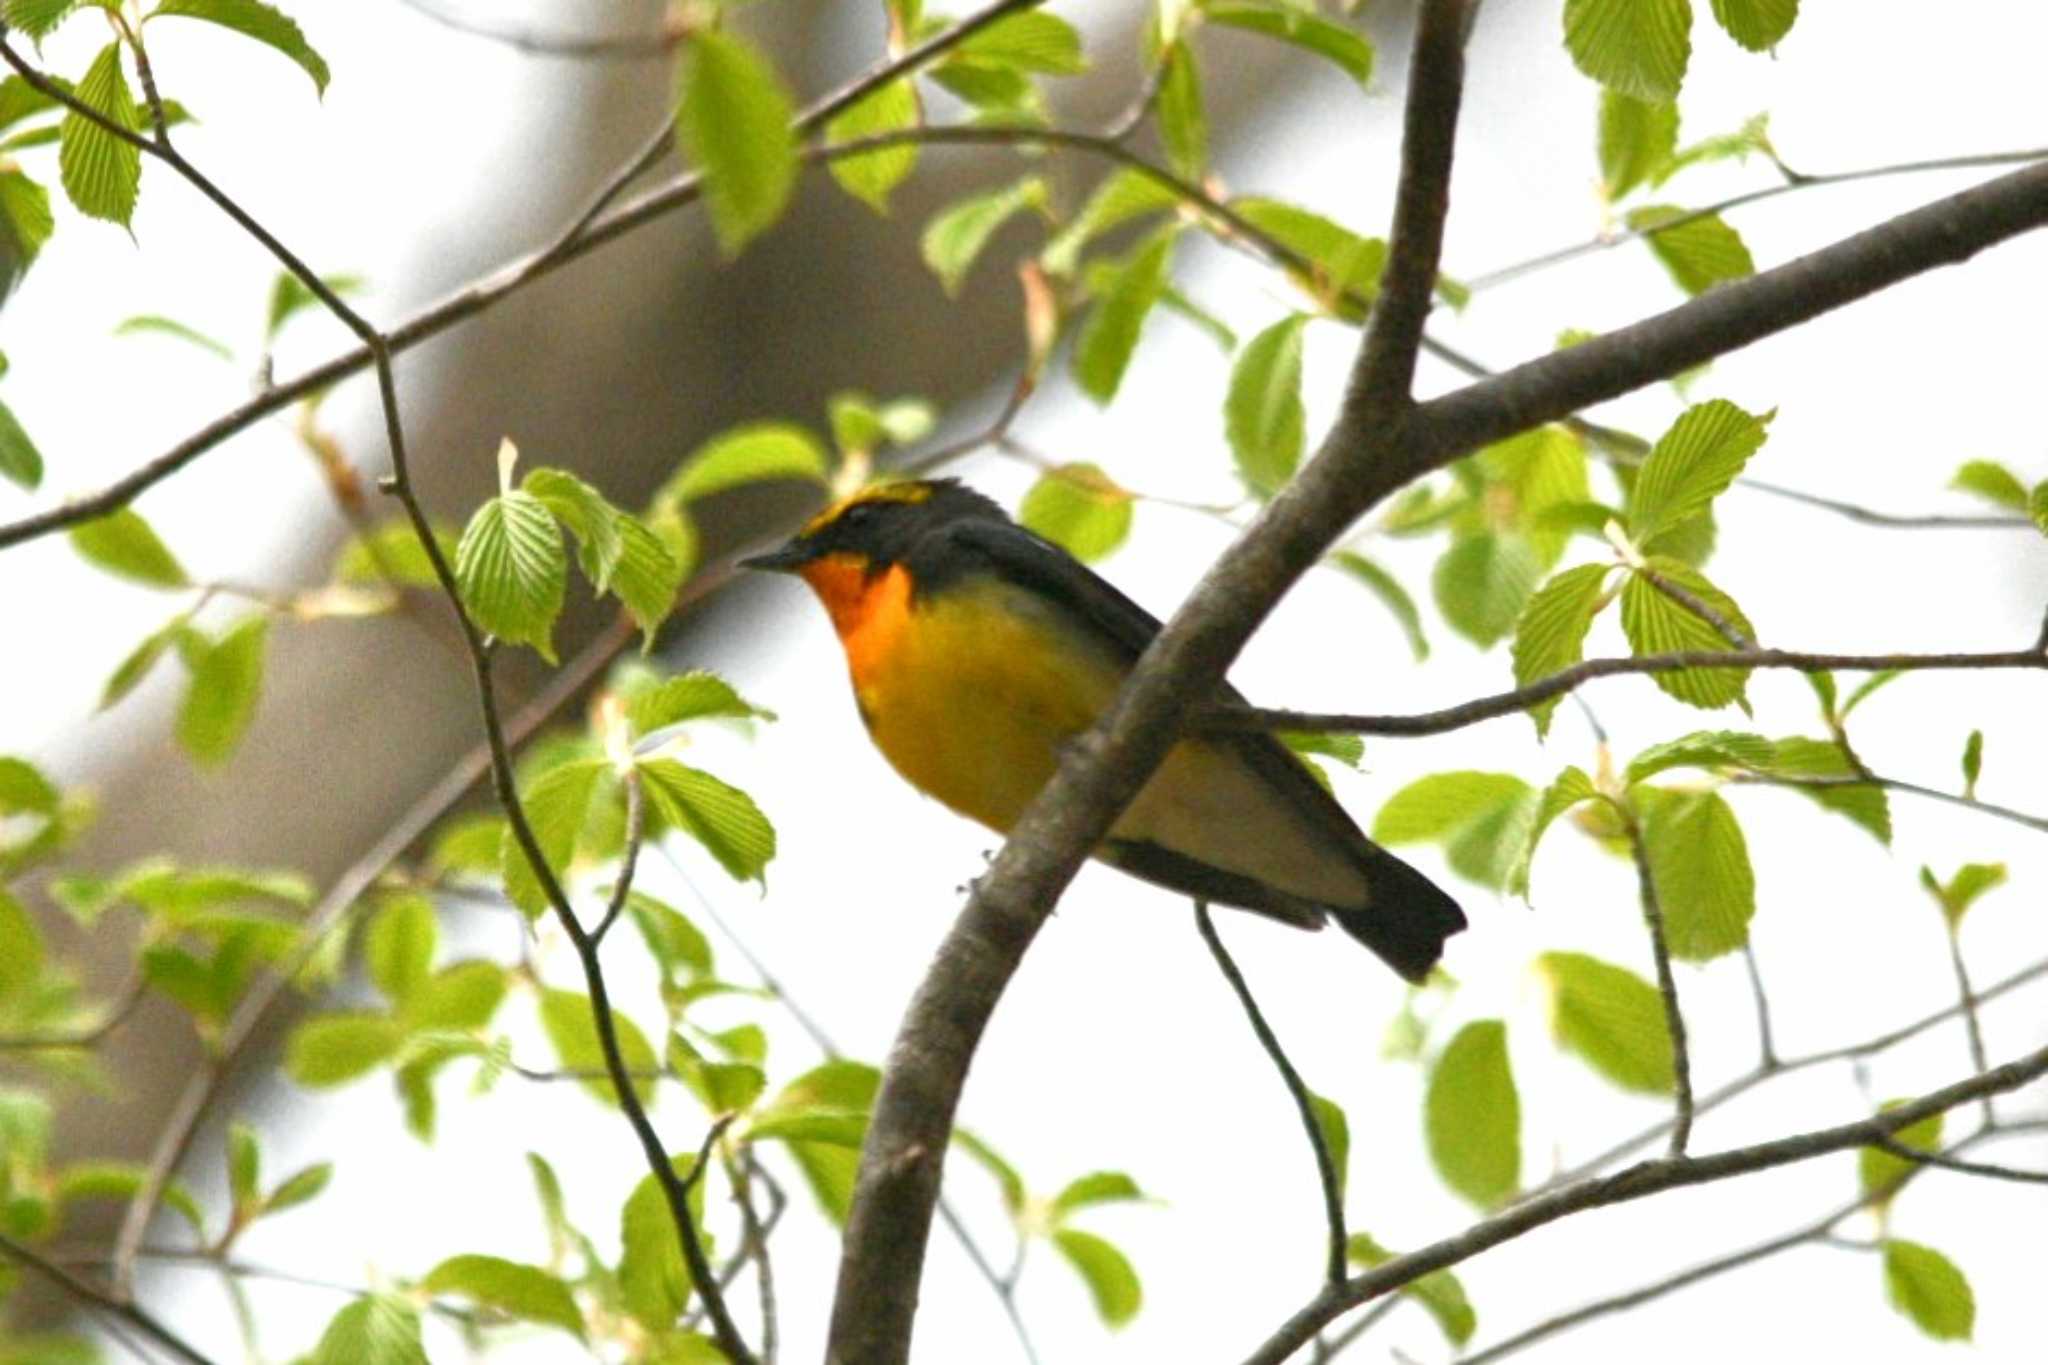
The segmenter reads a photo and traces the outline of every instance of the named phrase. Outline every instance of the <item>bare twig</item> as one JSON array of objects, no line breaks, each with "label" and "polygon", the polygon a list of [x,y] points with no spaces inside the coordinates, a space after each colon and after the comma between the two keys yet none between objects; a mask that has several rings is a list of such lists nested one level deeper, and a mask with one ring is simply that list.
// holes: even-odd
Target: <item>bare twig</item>
[{"label": "bare twig", "polygon": [[[1960,947],[1959,936],[1960,923],[1944,919],[1948,952],[1955,980],[1971,1058],[1975,1070],[1980,1073],[1988,1068],[1988,1058],[1977,1010],[1977,1000]],[[1983,1121],[1988,1126],[1996,1122],[1993,1100],[1987,1095],[1981,1102]]]},{"label": "bare twig", "polygon": [[[1883,1135],[1873,1140],[1871,1144],[1899,1158],[1923,1165],[1975,1176],[2029,1184],[2048,1184],[2048,1171],[2031,1170],[2004,1165],[1966,1161],[1941,1152],[1932,1152],[1900,1142],[1893,1135]],[[1987,1126],[1986,1132],[1997,1131]]]},{"label": "bare twig", "polygon": [[436,23],[460,33],[494,42],[528,55],[580,59],[655,59],[667,56],[681,36],[678,32],[589,36],[546,32],[498,25],[444,8],[435,0],[400,0],[407,8]]},{"label": "bare twig", "polygon": [[1644,835],[1638,822],[1631,816],[1628,820],[1628,837],[1639,886],[1640,902],[1649,939],[1670,1042],[1675,1106],[1668,1150],[1673,1157],[1682,1157],[1686,1152],[1695,1112],[1688,1043],[1684,1018],[1678,998],[1661,901],[1651,867]]},{"label": "bare twig", "polygon": [[1866,772],[1861,774],[1816,775],[1745,773],[1734,779],[1741,782],[1775,786],[1824,789],[1829,788],[1875,787],[1901,792],[1975,811],[2048,834],[2048,817],[2038,816],[1971,797],[1907,781]]},{"label": "bare twig", "polygon": [[628,766],[621,776],[626,805],[625,842],[618,875],[604,914],[591,936],[594,944],[601,945],[629,901],[634,877],[643,843],[645,796],[638,766]]},{"label": "bare twig", "polygon": [[1762,980],[1753,945],[1746,941],[1741,950],[1754,1005],[1758,1036],[1759,1054],[1758,1069],[1767,1072],[1775,1070],[1780,1065],[1775,1048],[1769,999]]},{"label": "bare twig", "polygon": [[761,1169],[750,1153],[744,1163],[728,1161],[728,1174],[741,1215],[743,1236],[755,1249],[754,1260],[761,1321],[759,1357],[763,1365],[776,1365],[779,1343],[777,1304],[771,1256],[763,1223],[754,1205],[752,1179]]},{"label": "bare twig", "polygon": [[1207,905],[1199,900],[1194,903],[1195,922],[1202,939],[1244,1011],[1259,1042],[1273,1064],[1294,1103],[1314,1156],[1328,1228],[1326,1275],[1330,1283],[1341,1282],[1347,1270],[1347,1233],[1342,1193],[1342,1173],[1337,1169],[1311,1095],[1257,1004],[1242,973],[1217,934]]},{"label": "bare twig", "polygon": [[148,1313],[128,1300],[124,1294],[92,1284],[71,1271],[45,1258],[28,1246],[5,1234],[0,1234],[0,1253],[49,1280],[82,1305],[104,1315],[113,1322],[133,1326],[155,1343],[191,1365],[213,1365],[209,1359]]}]

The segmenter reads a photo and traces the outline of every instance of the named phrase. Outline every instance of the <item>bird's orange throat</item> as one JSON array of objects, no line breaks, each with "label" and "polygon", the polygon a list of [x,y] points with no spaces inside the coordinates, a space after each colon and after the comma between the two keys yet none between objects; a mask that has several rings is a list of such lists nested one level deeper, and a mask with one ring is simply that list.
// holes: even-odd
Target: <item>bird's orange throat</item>
[{"label": "bird's orange throat", "polygon": [[825,606],[843,646],[857,687],[895,646],[910,617],[911,576],[900,563],[877,573],[871,573],[868,561],[857,555],[833,554],[812,561],[797,570]]}]

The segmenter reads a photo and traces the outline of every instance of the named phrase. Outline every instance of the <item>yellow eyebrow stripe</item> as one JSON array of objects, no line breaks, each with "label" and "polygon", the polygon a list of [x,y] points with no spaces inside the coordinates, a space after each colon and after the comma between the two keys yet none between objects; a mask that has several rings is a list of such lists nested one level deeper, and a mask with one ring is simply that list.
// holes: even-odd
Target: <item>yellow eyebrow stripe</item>
[{"label": "yellow eyebrow stripe", "polygon": [[826,528],[853,506],[870,502],[888,502],[906,504],[918,504],[928,501],[934,492],[932,486],[925,483],[904,481],[872,485],[829,506],[802,526],[798,538],[808,537]]}]

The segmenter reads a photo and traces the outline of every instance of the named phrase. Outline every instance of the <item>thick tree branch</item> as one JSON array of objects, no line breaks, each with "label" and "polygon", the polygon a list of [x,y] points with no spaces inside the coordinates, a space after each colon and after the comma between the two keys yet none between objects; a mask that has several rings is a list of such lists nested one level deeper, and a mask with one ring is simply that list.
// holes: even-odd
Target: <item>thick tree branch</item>
[{"label": "thick tree branch", "polygon": [[1590,1178],[1529,1200],[1429,1246],[1395,1258],[1318,1294],[1246,1359],[1245,1365],[1279,1365],[1343,1312],[1411,1283],[1428,1272],[1449,1267],[1551,1222],[1595,1208],[1632,1201],[1673,1189],[1706,1184],[1870,1144],[1912,1123],[1986,1095],[2011,1091],[2048,1073],[2048,1047],[1860,1121],[1704,1156],[1663,1158],[1644,1162],[1610,1176]]},{"label": "thick tree branch", "polygon": [[924,1252],[950,1129],[971,1057],[998,998],[1039,926],[1081,861],[1163,756],[1187,712],[1208,693],[1264,613],[1358,513],[1413,475],[1399,458],[1406,381],[1436,270],[1454,121],[1462,88],[1462,3],[1432,0],[1424,8],[1410,80],[1404,164],[1388,273],[1341,416],[1319,452],[1203,580],[1191,603],[1166,626],[1126,685],[1108,717],[1077,742],[979,883],[909,1008],[891,1053],[865,1147],[845,1241],[827,1354],[836,1365],[895,1365],[907,1358]]},{"label": "thick tree branch", "polygon": [[1328,1230],[1326,1274],[1330,1283],[1342,1282],[1347,1268],[1347,1234],[1342,1192],[1342,1174],[1336,1167],[1311,1095],[1259,1008],[1244,977],[1217,934],[1207,904],[1195,902],[1195,919],[1198,931],[1244,1011],[1263,1050],[1267,1053],[1294,1103],[1314,1156]]}]

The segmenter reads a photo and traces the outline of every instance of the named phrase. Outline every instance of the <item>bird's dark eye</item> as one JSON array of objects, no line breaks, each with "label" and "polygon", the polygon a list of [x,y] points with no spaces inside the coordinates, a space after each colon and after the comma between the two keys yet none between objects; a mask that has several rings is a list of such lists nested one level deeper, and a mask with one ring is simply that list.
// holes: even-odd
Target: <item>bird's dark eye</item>
[{"label": "bird's dark eye", "polygon": [[839,519],[843,525],[854,527],[868,524],[873,521],[877,509],[873,503],[858,503],[846,509]]}]

